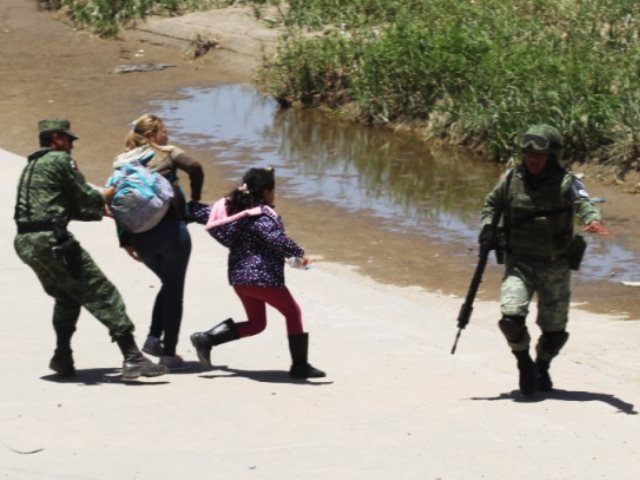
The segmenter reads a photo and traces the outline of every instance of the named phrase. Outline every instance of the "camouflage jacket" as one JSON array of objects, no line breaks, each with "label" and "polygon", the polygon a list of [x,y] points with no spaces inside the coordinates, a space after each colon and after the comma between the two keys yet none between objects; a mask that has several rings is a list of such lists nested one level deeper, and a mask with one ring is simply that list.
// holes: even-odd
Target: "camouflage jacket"
[{"label": "camouflage jacket", "polygon": [[82,174],[78,171],[72,158],[65,152],[43,149],[29,156],[27,165],[22,172],[18,187],[14,218],[17,223],[23,223],[49,221],[55,217],[64,216],[71,220],[99,220],[103,217],[105,203],[102,194],[87,183]]},{"label": "camouflage jacket", "polygon": [[519,166],[512,170],[508,171],[486,198],[482,212],[482,225],[490,224],[497,207],[503,212],[503,221],[507,235],[507,250],[515,254],[544,255],[552,255],[566,252],[573,237],[574,213],[584,225],[601,219],[600,211],[592,202],[581,180],[571,173],[559,168],[547,172],[534,179],[528,178],[523,166]]}]

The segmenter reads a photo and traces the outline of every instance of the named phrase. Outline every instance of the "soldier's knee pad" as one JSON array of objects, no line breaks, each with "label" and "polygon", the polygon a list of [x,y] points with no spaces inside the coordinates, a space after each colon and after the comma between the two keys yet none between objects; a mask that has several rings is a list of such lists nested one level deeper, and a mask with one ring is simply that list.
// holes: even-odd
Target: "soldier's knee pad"
[{"label": "soldier's knee pad", "polygon": [[553,356],[557,355],[561,348],[564,346],[568,339],[569,333],[564,330],[559,331],[549,332],[543,332],[540,338],[539,344],[541,349],[545,352]]},{"label": "soldier's knee pad", "polygon": [[515,343],[519,342],[524,336],[526,331],[525,322],[525,317],[519,316],[504,316],[498,323],[500,329],[504,335],[508,342]]}]

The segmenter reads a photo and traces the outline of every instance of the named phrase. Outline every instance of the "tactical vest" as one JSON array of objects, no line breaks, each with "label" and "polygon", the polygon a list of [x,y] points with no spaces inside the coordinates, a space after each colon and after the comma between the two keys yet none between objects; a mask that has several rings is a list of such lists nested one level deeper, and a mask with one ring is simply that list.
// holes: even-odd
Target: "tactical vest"
[{"label": "tactical vest", "polygon": [[571,176],[567,174],[559,174],[546,179],[535,188],[527,184],[520,173],[516,172],[509,183],[507,194],[507,208],[505,215],[507,234],[507,246],[509,253],[516,255],[553,256],[566,253],[573,236],[573,211],[567,188],[567,180],[571,181]]}]

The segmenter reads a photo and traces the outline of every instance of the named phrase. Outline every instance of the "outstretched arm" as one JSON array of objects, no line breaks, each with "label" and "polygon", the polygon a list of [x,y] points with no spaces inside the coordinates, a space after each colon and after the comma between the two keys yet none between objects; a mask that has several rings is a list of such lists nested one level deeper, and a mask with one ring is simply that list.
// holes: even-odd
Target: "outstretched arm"
[{"label": "outstretched arm", "polygon": [[609,231],[603,224],[600,211],[594,203],[586,190],[583,181],[576,176],[572,175],[570,192],[576,214],[584,225],[583,231],[589,233],[595,233],[601,235],[610,235]]}]

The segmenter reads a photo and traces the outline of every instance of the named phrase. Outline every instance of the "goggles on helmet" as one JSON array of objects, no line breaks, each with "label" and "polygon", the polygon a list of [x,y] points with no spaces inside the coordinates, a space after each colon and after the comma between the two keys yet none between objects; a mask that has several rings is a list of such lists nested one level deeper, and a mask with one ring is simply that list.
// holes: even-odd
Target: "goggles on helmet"
[{"label": "goggles on helmet", "polygon": [[550,142],[547,138],[541,137],[537,135],[526,134],[522,137],[521,146],[520,144],[522,150],[545,152],[549,150]]}]

